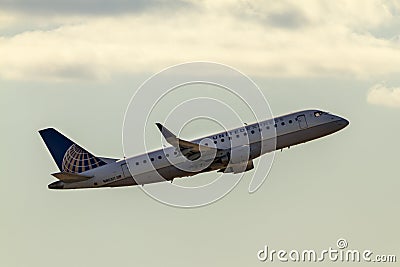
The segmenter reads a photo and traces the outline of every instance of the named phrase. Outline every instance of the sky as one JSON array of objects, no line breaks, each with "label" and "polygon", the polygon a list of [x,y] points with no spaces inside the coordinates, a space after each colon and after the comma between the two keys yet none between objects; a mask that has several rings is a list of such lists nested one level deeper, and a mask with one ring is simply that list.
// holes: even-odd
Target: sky
[{"label": "sky", "polygon": [[[0,207],[2,214],[0,233],[0,262],[2,266],[107,266],[112,265],[163,266],[260,266],[271,263],[259,262],[256,253],[266,245],[276,249],[327,249],[340,238],[346,238],[351,249],[370,249],[379,254],[394,254],[400,257],[397,203],[400,202],[398,172],[400,90],[400,3],[396,1],[125,1],[66,1],[62,0],[0,1],[0,110],[3,115],[1,134],[0,170],[2,185],[0,189]],[[244,178],[232,192],[216,203],[198,209],[183,209],[166,206],[150,198],[138,188],[56,191],[46,189],[57,169],[36,131],[43,128],[55,127],[95,154],[119,158],[123,157],[122,138],[122,124],[126,108],[135,90],[150,76],[169,66],[190,61],[212,61],[232,66],[252,78],[267,97],[273,113],[278,115],[309,108],[319,108],[347,118],[351,122],[347,128],[330,136],[278,152],[267,180],[255,194],[247,194],[249,180]],[[200,137],[206,129],[193,127],[184,134],[189,138]],[[209,180],[213,174],[204,174],[190,179]],[[290,266],[303,265],[299,263],[280,263]]]}]

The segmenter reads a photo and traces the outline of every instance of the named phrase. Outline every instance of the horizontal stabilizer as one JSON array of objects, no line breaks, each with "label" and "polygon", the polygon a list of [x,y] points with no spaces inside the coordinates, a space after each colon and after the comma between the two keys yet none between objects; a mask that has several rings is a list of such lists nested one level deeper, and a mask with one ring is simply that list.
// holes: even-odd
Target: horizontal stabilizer
[{"label": "horizontal stabilizer", "polygon": [[73,173],[63,172],[57,172],[59,173],[54,173],[51,175],[55,177],[58,179],[63,182],[68,183],[78,182],[85,181],[93,177],[94,176],[87,176]]}]

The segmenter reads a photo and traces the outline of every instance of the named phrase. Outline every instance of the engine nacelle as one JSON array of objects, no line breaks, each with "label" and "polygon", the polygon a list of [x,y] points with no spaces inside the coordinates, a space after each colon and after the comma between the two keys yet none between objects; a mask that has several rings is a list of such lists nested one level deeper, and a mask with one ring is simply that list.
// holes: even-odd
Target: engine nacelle
[{"label": "engine nacelle", "polygon": [[220,171],[218,172],[231,173],[241,173],[245,172],[254,168],[253,161],[249,160],[250,156],[250,147],[246,145],[244,146],[236,147],[231,149],[231,151],[221,158],[221,163],[222,163],[227,166],[226,168],[218,170]]},{"label": "engine nacelle", "polygon": [[231,149],[230,154],[230,164],[243,164],[249,161],[250,151],[250,147],[246,145],[244,146],[236,147]]},{"label": "engine nacelle", "polygon": [[229,164],[227,168],[220,170],[221,172],[228,173],[235,173],[233,174],[242,173],[251,170],[254,168],[254,165],[252,160],[251,160],[247,162],[248,163],[244,162],[235,164]]}]

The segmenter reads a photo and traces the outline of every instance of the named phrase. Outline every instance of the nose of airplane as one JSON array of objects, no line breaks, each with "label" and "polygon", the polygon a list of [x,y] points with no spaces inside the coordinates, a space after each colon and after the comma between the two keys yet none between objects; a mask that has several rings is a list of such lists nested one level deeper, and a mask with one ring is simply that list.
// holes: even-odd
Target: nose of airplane
[{"label": "nose of airplane", "polygon": [[336,122],[340,129],[342,129],[349,125],[349,121],[346,119],[338,116],[337,115],[338,119]]},{"label": "nose of airplane", "polygon": [[349,126],[349,121],[346,119],[341,117],[340,123],[344,125],[345,128],[348,124]]}]

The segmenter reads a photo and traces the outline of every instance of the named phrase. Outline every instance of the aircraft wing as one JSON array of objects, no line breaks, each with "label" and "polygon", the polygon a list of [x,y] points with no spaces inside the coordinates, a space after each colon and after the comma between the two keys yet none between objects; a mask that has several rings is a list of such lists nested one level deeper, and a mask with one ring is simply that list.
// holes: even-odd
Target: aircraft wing
[{"label": "aircraft wing", "polygon": [[64,172],[60,172],[58,173],[53,173],[52,175],[61,181],[67,183],[79,182],[87,180],[93,177],[94,176],[87,176],[79,174],[73,173]]},{"label": "aircraft wing", "polygon": [[206,146],[187,141],[179,138],[170,131],[160,123],[155,123],[168,143],[177,148],[178,148],[185,157],[190,160],[195,160],[201,157],[201,153],[211,153],[209,154],[215,153],[216,157],[227,152],[223,149],[220,149]]}]

